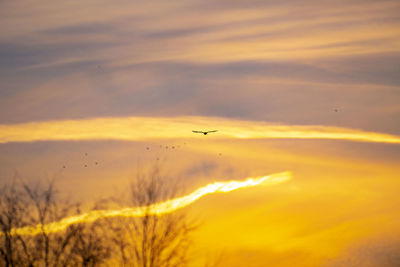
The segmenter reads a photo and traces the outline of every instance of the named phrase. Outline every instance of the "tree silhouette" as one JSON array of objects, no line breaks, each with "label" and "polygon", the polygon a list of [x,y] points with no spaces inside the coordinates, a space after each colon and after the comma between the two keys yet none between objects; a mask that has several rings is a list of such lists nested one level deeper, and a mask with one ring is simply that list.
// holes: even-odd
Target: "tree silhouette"
[{"label": "tree silhouette", "polygon": [[25,261],[21,252],[21,237],[17,235],[12,235],[12,229],[25,226],[26,224],[24,215],[26,209],[25,200],[22,196],[21,190],[14,184],[4,186],[0,190],[0,228],[1,232],[0,241],[0,250],[2,266],[18,266]]},{"label": "tree silhouette", "polygon": [[[191,243],[190,235],[196,226],[182,210],[163,215],[153,215],[150,211],[151,205],[176,197],[177,185],[172,183],[161,174],[159,167],[155,166],[148,172],[137,175],[130,188],[128,206],[141,207],[145,210],[143,217],[124,217],[102,218],[90,223],[79,223],[70,225],[64,230],[57,232],[47,232],[45,225],[58,221],[64,218],[82,213],[78,204],[71,204],[59,198],[53,182],[44,185],[40,184],[32,185],[13,183],[0,188],[0,266],[13,267],[26,267],[91,266],[108,266],[159,267],[185,267],[189,261],[188,252]],[[22,234],[13,230],[27,226],[39,228],[39,233],[34,235]],[[91,210],[104,209],[98,205],[115,205],[115,202],[100,203]],[[120,205],[114,208],[121,209]]]},{"label": "tree silhouette", "polygon": [[131,205],[145,208],[145,216],[137,218],[119,218],[113,221],[113,226],[114,236],[113,241],[120,256],[120,264],[125,266],[146,267],[174,267],[185,266],[188,261],[188,250],[190,242],[190,234],[195,228],[194,223],[189,221],[186,215],[183,211],[179,211],[172,213],[159,216],[150,214],[150,205],[175,197],[176,186],[168,182],[167,178],[162,176],[159,167],[156,166],[147,173],[138,175],[131,185],[130,200]]},{"label": "tree silhouette", "polygon": [[[110,250],[109,243],[103,241],[104,235],[97,235],[101,226],[99,221],[89,225],[83,224],[70,225],[66,230],[55,233],[49,233],[45,231],[44,225],[54,221],[58,221],[67,216],[79,213],[79,210],[76,205],[71,205],[60,201],[57,197],[53,182],[49,182],[46,186],[38,185],[34,186],[30,186],[26,184],[18,186],[14,183],[10,186],[4,186],[0,191],[0,251],[1,255],[0,266],[43,266],[47,267],[66,266],[94,266],[110,256],[109,252]],[[39,226],[41,232],[35,236],[17,234],[11,230],[25,226]]]}]

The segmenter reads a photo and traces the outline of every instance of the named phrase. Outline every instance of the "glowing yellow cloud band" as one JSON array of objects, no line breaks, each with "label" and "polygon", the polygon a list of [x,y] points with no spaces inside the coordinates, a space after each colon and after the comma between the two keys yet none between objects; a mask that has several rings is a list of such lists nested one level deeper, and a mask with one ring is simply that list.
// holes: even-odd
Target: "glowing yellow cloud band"
[{"label": "glowing yellow cloud band", "polygon": [[[168,200],[164,202],[154,204],[148,207],[137,207],[114,210],[96,210],[79,215],[65,218],[60,221],[51,223],[43,226],[43,228],[46,232],[51,233],[58,232],[64,230],[70,225],[78,223],[86,223],[93,222],[101,218],[118,217],[141,217],[147,215],[163,215],[185,207],[191,204],[202,197],[209,194],[230,192],[238,189],[263,185],[272,185],[284,182],[291,179],[291,172],[282,172],[262,177],[252,178],[248,178],[244,181],[239,181],[217,182],[209,184],[196,190],[190,194],[181,197]],[[26,227],[14,229],[12,234],[29,235],[36,235],[42,232],[42,225],[38,225],[35,227]]]},{"label": "glowing yellow cloud band", "polygon": [[246,121],[209,117],[126,117],[122,118],[100,118],[77,120],[38,122],[25,123],[12,125],[0,125],[0,143],[45,141],[56,140],[123,140],[132,141],[162,138],[198,138],[200,134],[193,134],[191,130],[200,130],[205,129],[212,130],[217,129],[218,133],[209,134],[216,138],[239,138],[243,139],[268,138],[313,139],[336,139],[367,142],[400,143],[400,136],[342,128],[322,126],[298,126],[270,124],[256,121]]}]

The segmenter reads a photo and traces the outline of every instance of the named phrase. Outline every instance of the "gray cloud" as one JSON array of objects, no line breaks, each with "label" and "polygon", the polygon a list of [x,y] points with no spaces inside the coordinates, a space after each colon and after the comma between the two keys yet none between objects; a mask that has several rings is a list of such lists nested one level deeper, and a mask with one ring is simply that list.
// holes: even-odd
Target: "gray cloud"
[{"label": "gray cloud", "polygon": [[84,23],[81,23],[73,25],[64,26],[43,31],[44,34],[63,35],[83,35],[87,34],[106,33],[117,29],[115,25],[109,23],[103,22],[89,22]]},{"label": "gray cloud", "polygon": [[[106,116],[151,115],[209,115],[302,124],[329,124],[399,133],[399,128],[396,123],[398,117],[400,54],[390,46],[397,41],[395,34],[371,35],[357,37],[362,29],[374,27],[370,32],[379,32],[375,25],[381,25],[382,33],[399,24],[395,1],[357,1],[327,2],[305,1],[284,5],[275,1],[234,1],[213,3],[201,1],[191,1],[185,4],[172,2],[167,5],[152,5],[130,2],[119,5],[109,4],[91,10],[83,1],[78,8],[66,5],[63,9],[49,2],[45,9],[32,9],[33,16],[22,16],[24,11],[18,3],[2,4],[8,16],[2,16],[3,25],[8,25],[0,41],[0,78],[2,82],[0,90],[0,123],[12,123],[25,121]],[[296,47],[285,48],[286,44],[303,40],[311,42],[300,47],[306,51],[326,51],[327,54],[310,58],[249,58],[233,60],[228,56],[255,52],[255,48],[274,42],[283,46],[275,48],[277,53],[292,52]],[[234,51],[226,54],[228,58],[215,59],[213,45],[245,47],[243,51]],[[328,55],[331,50],[350,51],[336,56]],[[189,57],[203,52],[198,61]],[[266,48],[256,51],[274,54]],[[340,108],[339,114],[331,114],[334,108]],[[51,12],[60,15],[63,19],[55,19]],[[312,43],[314,37],[321,41]]]},{"label": "gray cloud", "polygon": [[[29,85],[14,78],[7,81],[8,86],[2,92],[0,121],[8,123],[21,121],[59,119],[66,117],[71,118],[106,116],[150,115],[204,115],[287,122],[301,124],[338,124],[344,126],[374,129],[374,125],[380,125],[377,129],[395,132],[399,130],[393,123],[396,119],[398,91],[395,85],[399,78],[394,74],[398,55],[376,56],[377,60],[359,57],[351,60],[343,60],[322,61],[313,65],[296,63],[268,62],[246,62],[223,64],[197,64],[162,62],[139,64],[121,68],[109,67],[105,62],[87,61],[64,64],[41,69],[20,71],[15,73],[30,81]],[[339,108],[339,114],[333,114],[333,108]],[[46,74],[40,77],[42,70],[46,70]],[[25,104],[19,105],[22,98]]]},{"label": "gray cloud", "polygon": [[183,172],[183,177],[187,177],[198,176],[198,175],[203,176],[209,176],[213,174],[216,170],[218,167],[218,166],[215,162],[209,161],[207,162],[205,161],[192,166],[191,166]]}]

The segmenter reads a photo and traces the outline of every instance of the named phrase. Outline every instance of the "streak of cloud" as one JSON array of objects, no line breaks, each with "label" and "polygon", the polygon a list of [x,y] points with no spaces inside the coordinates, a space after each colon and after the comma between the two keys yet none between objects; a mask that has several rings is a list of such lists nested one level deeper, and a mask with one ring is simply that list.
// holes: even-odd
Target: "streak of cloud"
[{"label": "streak of cloud", "polygon": [[13,233],[23,235],[36,235],[42,232],[43,228],[47,233],[52,233],[62,231],[72,224],[81,223],[90,223],[102,218],[119,217],[141,217],[147,215],[154,215],[158,216],[172,212],[190,205],[205,195],[217,193],[225,193],[244,188],[258,186],[262,185],[267,186],[273,185],[288,181],[291,179],[291,172],[283,172],[261,177],[252,177],[248,178],[244,181],[215,182],[199,188],[193,192],[187,195],[151,205],[146,207],[136,207],[113,210],[97,210],[75,216],[65,218],[60,221],[51,223],[46,225],[38,225],[35,227],[26,227],[14,229]]},{"label": "streak of cloud", "polygon": [[190,131],[200,128],[218,128],[218,133],[213,135],[219,138],[258,139],[330,139],[369,142],[391,143],[396,144],[400,143],[400,136],[344,128],[321,126],[299,126],[270,124],[263,122],[233,120],[220,118],[198,117],[174,117],[170,118],[154,117],[126,117],[124,118],[98,118],[79,120],[66,120],[42,122],[36,122],[8,125],[0,125],[0,143],[19,142],[53,141],[74,140],[118,140],[133,141],[153,139],[178,138],[199,138]]}]

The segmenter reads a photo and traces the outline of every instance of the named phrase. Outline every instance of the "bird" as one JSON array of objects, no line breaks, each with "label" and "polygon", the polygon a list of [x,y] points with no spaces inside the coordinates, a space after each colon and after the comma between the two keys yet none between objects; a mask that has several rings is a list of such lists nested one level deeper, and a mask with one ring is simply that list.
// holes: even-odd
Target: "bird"
[{"label": "bird", "polygon": [[84,166],[85,167],[87,167],[86,163]]},{"label": "bird", "polygon": [[95,165],[98,165],[98,162],[95,162]]},{"label": "bird", "polygon": [[338,112],[338,109],[334,109],[335,112]]},{"label": "bird", "polygon": [[202,131],[192,130],[193,133],[201,133],[205,135],[209,134],[207,133],[217,132],[217,130],[207,131]]}]

